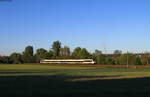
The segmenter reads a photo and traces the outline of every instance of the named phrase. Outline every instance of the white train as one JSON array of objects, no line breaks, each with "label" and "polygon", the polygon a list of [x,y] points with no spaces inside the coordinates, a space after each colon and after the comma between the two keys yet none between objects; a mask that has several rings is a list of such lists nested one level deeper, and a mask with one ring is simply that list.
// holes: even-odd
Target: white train
[{"label": "white train", "polygon": [[42,63],[48,64],[46,63],[51,64],[94,64],[96,63],[92,60],[94,59],[44,59],[39,62]]}]

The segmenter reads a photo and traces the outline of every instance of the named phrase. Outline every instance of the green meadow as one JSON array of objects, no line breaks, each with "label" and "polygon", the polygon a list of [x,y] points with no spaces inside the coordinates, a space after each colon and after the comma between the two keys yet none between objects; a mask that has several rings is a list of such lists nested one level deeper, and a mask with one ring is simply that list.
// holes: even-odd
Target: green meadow
[{"label": "green meadow", "polygon": [[39,64],[15,64],[17,65],[11,64],[1,64],[0,67],[0,97],[149,97],[150,95],[150,68],[112,68],[114,67],[109,68],[98,66],[98,67],[94,65],[93,66],[89,65],[61,65]]}]

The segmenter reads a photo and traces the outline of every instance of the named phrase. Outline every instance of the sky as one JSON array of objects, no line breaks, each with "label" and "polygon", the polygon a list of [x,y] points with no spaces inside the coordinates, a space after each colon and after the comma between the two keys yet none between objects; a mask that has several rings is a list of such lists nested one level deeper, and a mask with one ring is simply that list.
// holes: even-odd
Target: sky
[{"label": "sky", "polygon": [[39,48],[44,48],[48,50],[50,49],[53,42],[58,40],[62,42],[62,46],[66,45],[70,47],[72,51],[76,47],[81,46],[79,47],[87,48],[88,51],[92,52],[96,49],[101,50],[106,53],[110,53],[117,49],[121,50],[124,52],[128,51],[133,52],[141,52],[150,51],[150,0],[12,0],[11,2],[7,1],[0,1],[0,55],[9,55],[13,52],[22,52],[26,46],[30,45],[34,47],[34,51]]}]

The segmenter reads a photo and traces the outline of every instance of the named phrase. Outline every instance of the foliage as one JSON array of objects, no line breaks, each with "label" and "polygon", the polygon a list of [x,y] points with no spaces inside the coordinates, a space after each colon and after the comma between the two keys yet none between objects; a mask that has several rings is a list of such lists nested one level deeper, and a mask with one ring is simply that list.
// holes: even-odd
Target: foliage
[{"label": "foliage", "polygon": [[54,53],[54,57],[55,55],[56,57],[60,55],[61,42],[58,41],[54,41],[52,45],[52,49]]},{"label": "foliage", "polygon": [[49,57],[49,53],[47,52],[48,51],[42,48],[38,49],[37,49],[35,56],[36,60],[36,62],[40,62],[41,59],[48,59]]},{"label": "foliage", "polygon": [[89,52],[88,52],[86,48],[82,48],[79,47],[75,48],[72,54],[73,57],[76,58],[82,59],[86,59],[91,57]]},{"label": "foliage", "polygon": [[140,56],[136,57],[135,65],[142,65],[142,63],[140,57],[138,57]]},{"label": "foliage", "polygon": [[54,52],[51,50],[50,49],[47,53],[47,57],[48,59],[52,59],[56,57],[54,57]]},{"label": "foliage", "polygon": [[9,56],[3,56],[1,57],[0,58],[0,63],[7,64],[13,63],[12,62]]},{"label": "foliage", "polygon": [[3,63],[3,58],[4,57],[0,56],[0,64]]},{"label": "foliage", "polygon": [[150,65],[150,53],[143,53],[140,58],[141,58],[141,61],[143,65]]},{"label": "foliage", "polygon": [[82,48],[80,54],[80,58],[82,59],[86,59],[90,57],[90,53],[88,52],[86,48]]},{"label": "foliage", "polygon": [[77,47],[73,50],[72,55],[74,58],[80,58],[81,57],[80,53],[81,55],[81,48],[79,47]]},{"label": "foliage", "polygon": [[12,53],[10,56],[10,61],[11,59],[12,63],[17,64],[23,63],[22,56],[21,54],[17,53]]},{"label": "foliage", "polygon": [[114,54],[122,54],[122,51],[120,50],[116,50],[115,49]]},{"label": "foliage", "polygon": [[105,64],[106,62],[106,58],[104,54],[101,54],[103,53],[99,50],[95,50],[95,53],[93,54],[94,60],[95,60],[97,64]]},{"label": "foliage", "polygon": [[11,64],[11,63],[15,64],[24,63],[39,63],[41,59],[76,59],[93,59],[96,63],[96,64],[121,65],[150,65],[150,53],[147,52],[145,53],[136,54],[127,52],[128,53],[122,53],[122,51],[120,50],[115,50],[114,53],[110,54],[103,54],[102,51],[96,49],[94,53],[89,53],[89,52],[86,48],[76,47],[71,53],[69,46],[67,46],[61,47],[61,42],[59,41],[54,41],[52,45],[52,49],[48,50],[41,48],[37,49],[35,54],[32,46],[27,46],[23,52],[24,53],[13,53],[9,56],[0,56],[0,63]]},{"label": "foliage", "polygon": [[35,61],[35,59],[33,55],[33,47],[31,46],[27,46],[24,51],[23,53],[23,57],[21,58],[23,58],[23,62],[26,63],[34,63]]},{"label": "foliage", "polygon": [[122,65],[134,65],[135,63],[136,58],[134,54],[130,53],[124,53],[126,54],[122,54],[119,58],[119,63]]},{"label": "foliage", "polygon": [[60,56],[66,56],[64,57],[69,56],[70,56],[70,52],[71,54],[70,49],[68,46],[64,46],[63,48],[60,48]]}]

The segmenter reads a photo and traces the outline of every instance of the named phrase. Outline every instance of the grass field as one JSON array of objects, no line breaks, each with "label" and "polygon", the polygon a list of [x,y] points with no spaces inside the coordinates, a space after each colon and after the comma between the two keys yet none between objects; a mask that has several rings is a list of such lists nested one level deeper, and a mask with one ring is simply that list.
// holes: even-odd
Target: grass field
[{"label": "grass field", "polygon": [[98,66],[84,65],[60,65],[28,64],[23,64],[11,65],[1,64],[0,67],[0,97],[150,97],[150,68],[118,68]]}]

